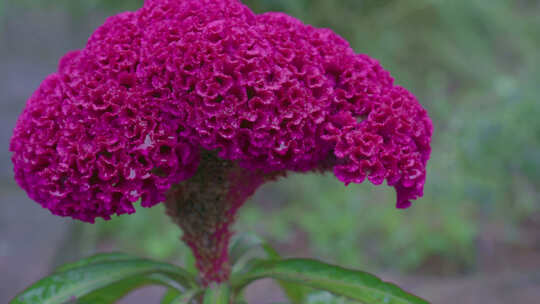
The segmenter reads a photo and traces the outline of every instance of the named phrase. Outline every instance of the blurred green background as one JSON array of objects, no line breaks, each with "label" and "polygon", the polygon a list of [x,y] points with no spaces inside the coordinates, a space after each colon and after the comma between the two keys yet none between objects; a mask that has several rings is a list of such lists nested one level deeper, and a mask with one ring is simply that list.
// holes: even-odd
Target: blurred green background
[{"label": "blurred green background", "polygon": [[[432,159],[429,164],[425,196],[406,211],[395,210],[393,189],[365,184],[345,187],[331,175],[293,175],[276,183],[264,186],[241,211],[236,230],[254,232],[270,240],[287,256],[313,256],[330,262],[388,275],[437,303],[499,303],[540,298],[540,91],[540,1],[534,0],[406,0],[244,0],[255,12],[284,11],[312,25],[330,28],[348,40],[356,51],[377,58],[399,83],[414,93],[429,112],[435,125]],[[15,56],[26,56],[25,62],[44,62],[38,74],[41,78],[54,71],[55,61],[70,48],[81,48],[94,27],[103,22],[105,16],[124,10],[140,8],[141,0],[46,0],[5,0],[1,3],[0,62],[10,69],[25,67],[13,64]],[[178,242],[181,232],[167,219],[161,206],[93,225],[66,222],[67,232],[56,245],[51,264],[74,259],[98,250],[119,249],[157,258],[181,262],[186,249]],[[15,117],[24,105],[24,91],[27,98],[39,83],[39,78],[21,88],[18,97],[0,105],[10,109]],[[264,304],[264,285],[254,297]],[[2,144],[7,144],[10,135],[6,130]],[[11,173],[6,170],[3,180],[9,180]],[[26,69],[18,75],[34,71]],[[11,77],[5,70],[1,76]],[[16,206],[32,204],[26,201]]]}]

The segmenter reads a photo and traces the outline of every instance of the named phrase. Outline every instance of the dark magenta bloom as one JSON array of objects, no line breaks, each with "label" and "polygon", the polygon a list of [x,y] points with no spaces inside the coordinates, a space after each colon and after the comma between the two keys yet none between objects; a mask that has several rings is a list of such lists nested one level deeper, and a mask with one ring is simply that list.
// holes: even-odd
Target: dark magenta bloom
[{"label": "dark magenta bloom", "polygon": [[233,188],[238,203],[250,195],[266,176],[276,177],[287,171],[303,172],[332,170],[338,179],[346,183],[360,183],[367,179],[377,185],[385,181],[397,190],[397,207],[405,208],[422,195],[430,149],[432,125],[427,113],[412,94],[394,83],[393,78],[374,59],[354,52],[346,41],[328,29],[316,29],[282,13],[255,14],[237,0],[147,0],[141,9],[112,17],[92,35],[84,49],[68,53],[60,61],[58,72],[47,77],[28,102],[15,128],[11,146],[16,180],[30,197],[55,214],[91,222],[97,217],[109,219],[111,215],[135,212],[132,204],[140,199],[146,208],[164,201],[170,188],[192,177],[197,172],[203,151],[214,151],[222,159],[234,162],[251,181],[243,191],[240,186],[247,181],[239,179]]}]

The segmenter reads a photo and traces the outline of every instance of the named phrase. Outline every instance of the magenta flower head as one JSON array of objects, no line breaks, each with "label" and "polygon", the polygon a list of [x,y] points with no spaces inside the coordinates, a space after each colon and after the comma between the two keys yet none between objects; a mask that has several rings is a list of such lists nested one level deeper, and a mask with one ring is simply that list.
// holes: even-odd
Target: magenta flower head
[{"label": "magenta flower head", "polygon": [[29,196],[56,215],[67,216],[87,222],[135,211],[133,204],[139,200],[145,208],[167,200],[168,211],[184,230],[184,239],[194,250],[207,281],[222,281],[228,276],[226,245],[230,235],[228,228],[238,207],[264,182],[282,176],[287,172],[331,171],[345,184],[362,182],[366,179],[377,185],[385,182],[397,190],[397,208],[405,208],[422,195],[430,149],[432,124],[426,112],[411,93],[395,84],[391,76],[373,58],[355,53],[346,41],[328,29],[316,29],[282,13],[255,14],[237,0],[147,0],[140,10],[112,16],[90,38],[84,49],[68,53],[61,60],[57,72],[47,77],[28,102],[15,128],[11,146],[16,180]]}]

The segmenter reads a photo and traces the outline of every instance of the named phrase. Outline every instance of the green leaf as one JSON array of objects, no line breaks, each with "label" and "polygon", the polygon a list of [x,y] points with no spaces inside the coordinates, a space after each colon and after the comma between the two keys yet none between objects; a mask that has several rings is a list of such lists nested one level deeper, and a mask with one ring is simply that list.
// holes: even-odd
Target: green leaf
[{"label": "green leaf", "polygon": [[196,260],[191,250],[189,249],[187,250],[185,250],[184,261],[184,266],[188,272],[192,273],[193,275],[197,276],[199,271],[198,270],[196,266]]},{"label": "green leaf", "polygon": [[100,253],[77,261],[72,263],[68,263],[64,265],[57,268],[54,272],[62,272],[84,266],[106,262],[120,261],[124,261],[129,260],[138,259],[138,257],[123,253]]},{"label": "green leaf", "polygon": [[[61,266],[55,270],[56,273],[63,272],[85,266],[109,262],[128,261],[138,261],[140,260],[153,261],[148,259],[143,259],[132,255],[116,252],[118,253],[102,253],[71,263]],[[152,274],[153,279],[158,281],[163,285],[168,285],[173,287],[179,289],[182,289],[191,284],[195,281],[195,275],[190,275],[183,269],[175,265],[167,264],[171,266],[172,269],[176,270],[176,274],[173,277],[162,274]],[[186,285],[178,288],[178,283]]]},{"label": "green leaf", "polygon": [[264,251],[270,260],[281,260],[282,258],[280,254],[269,244],[266,242],[262,245]]},{"label": "green leaf", "polygon": [[174,289],[168,289],[167,291],[161,300],[160,304],[173,304],[175,300],[181,296],[181,294],[178,290]]},{"label": "green leaf", "polygon": [[176,300],[177,301],[172,303],[174,304],[187,304],[192,303],[192,300],[197,296],[203,293],[202,292],[202,291],[198,289],[194,290],[192,290],[190,291],[185,293]]},{"label": "green leaf", "polygon": [[234,236],[230,246],[229,251],[230,260],[233,265],[237,262],[248,252],[252,249],[259,247],[262,247],[265,243],[263,240],[254,234],[244,233],[246,234],[240,234]]},{"label": "green leaf", "polygon": [[[233,269],[233,276],[252,266],[250,261],[241,260],[247,253],[249,251],[256,248],[260,248],[266,259],[271,260],[280,260],[282,259],[278,252],[269,244],[254,234],[242,234],[233,240],[230,251],[231,260],[235,263]],[[306,287],[298,284],[279,280],[277,282],[290,301],[294,304],[303,304],[308,291]]]},{"label": "green leaf", "polygon": [[[294,304],[304,304],[306,296],[308,292],[308,288],[302,285],[295,283],[282,280],[276,280],[285,294],[290,301]],[[269,244],[265,242],[263,245],[263,250],[267,255],[269,259],[274,260],[282,260],[282,258],[278,252]]]},{"label": "green leaf", "polygon": [[420,303],[424,304],[429,302],[407,293],[395,285],[390,283],[384,282],[375,276],[364,272],[345,269],[340,267],[326,264],[318,261],[307,259],[288,259],[290,260],[261,261],[248,272],[243,275],[232,278],[231,285],[235,288],[247,285],[255,280],[262,278],[271,278],[284,281],[296,283],[316,289],[329,291],[337,295],[341,295],[365,303],[410,304]]},{"label": "green leaf", "polygon": [[229,304],[231,296],[231,292],[229,286],[225,284],[221,284],[207,289],[204,295],[204,297],[203,304]]},{"label": "green leaf", "polygon": [[[165,263],[156,262],[146,259],[125,260],[90,263],[86,263],[82,266],[65,268],[62,272],[57,272],[35,283],[12,300],[11,304],[60,304],[73,299],[84,299],[85,296],[96,297],[93,293],[99,290],[111,291],[110,286],[117,284],[118,290],[115,296],[119,296],[128,289],[141,283],[145,277],[155,283],[165,285],[176,282],[187,289],[195,286],[195,280],[193,276],[177,266]],[[140,278],[141,281],[133,279],[131,278]]]},{"label": "green leaf", "polygon": [[112,304],[116,302],[124,297],[132,291],[141,287],[149,285],[161,285],[162,282],[158,280],[152,279],[151,276],[135,276],[112,284],[88,294],[78,299],[77,304]]},{"label": "green leaf", "polygon": [[277,282],[289,300],[294,304],[303,304],[304,302],[305,296],[309,289],[302,285],[297,283],[289,282],[282,280],[277,280]]}]

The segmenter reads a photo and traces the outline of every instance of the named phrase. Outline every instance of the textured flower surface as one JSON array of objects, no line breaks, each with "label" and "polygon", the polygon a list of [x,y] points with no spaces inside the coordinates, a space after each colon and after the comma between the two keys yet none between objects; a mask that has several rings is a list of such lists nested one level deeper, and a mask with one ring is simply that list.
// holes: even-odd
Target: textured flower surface
[{"label": "textured flower surface", "polygon": [[346,41],[327,29],[316,29],[282,13],[255,14],[237,0],[147,0],[140,10],[112,16],[90,38],[84,49],[68,53],[60,61],[58,72],[47,77],[28,102],[16,125],[11,143],[16,180],[30,197],[55,214],[92,222],[98,217],[109,219],[112,214],[134,213],[133,203],[141,199],[142,205],[148,207],[164,201],[171,187],[192,178],[200,167],[201,155],[210,151],[235,168],[241,178],[230,189],[235,201],[241,202],[266,180],[290,171],[300,172],[333,170],[337,178],[346,184],[363,182],[366,178],[377,186],[385,181],[397,190],[397,207],[404,208],[423,193],[426,164],[429,158],[432,124],[426,112],[411,93],[395,84],[390,75],[374,59],[354,52]]}]

